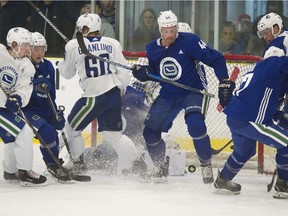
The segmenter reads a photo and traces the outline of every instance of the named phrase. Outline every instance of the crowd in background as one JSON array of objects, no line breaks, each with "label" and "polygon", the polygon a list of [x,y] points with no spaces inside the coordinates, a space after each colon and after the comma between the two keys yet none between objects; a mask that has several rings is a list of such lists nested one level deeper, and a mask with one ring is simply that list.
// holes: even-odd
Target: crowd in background
[{"label": "crowd in background", "polygon": [[[5,44],[8,30],[14,27],[23,27],[32,32],[40,32],[47,39],[48,49],[46,55],[63,57],[64,49],[66,42],[40,15],[39,12],[31,7],[27,1],[8,1],[0,0],[0,21],[1,25],[0,32],[0,43]],[[219,51],[226,55],[233,54],[255,55],[262,56],[265,45],[265,41],[257,37],[257,24],[262,15],[258,17],[253,21],[248,14],[242,13],[236,21],[228,20],[221,23],[219,39]],[[76,27],[76,21],[79,16],[84,13],[91,12],[91,1],[66,1],[45,0],[41,1],[32,1],[51,22],[69,39],[75,38]],[[128,39],[132,41],[132,46],[128,48],[132,51],[144,51],[146,44],[160,36],[157,21],[157,15],[153,9],[149,8],[144,8],[139,17],[139,25],[133,32],[133,37]],[[94,12],[98,14],[102,20],[102,27],[100,31],[102,35],[118,39],[115,32],[116,19],[115,17],[116,9],[114,0],[102,0],[100,1],[95,1],[95,8]],[[267,0],[266,13],[273,12],[281,15],[285,30],[288,25],[288,18],[283,15],[283,1],[273,1]],[[213,48],[214,44],[213,40],[209,41],[205,41],[209,46]],[[210,33],[215,34],[212,30]]]},{"label": "crowd in background", "polygon": [[[47,39],[48,49],[45,56],[63,56],[65,44],[67,43],[44,19],[38,11],[34,9],[27,1],[11,1],[0,0],[0,21],[1,25],[0,32],[0,43],[6,44],[6,36],[9,30],[14,27],[23,27],[32,32],[40,32]],[[70,40],[73,36],[77,18],[83,13],[92,11],[87,5],[92,1],[66,1],[44,0],[42,1],[32,1],[33,4],[40,9],[41,13],[49,19],[61,32],[64,36]],[[96,1],[95,4],[99,8],[98,13],[104,23],[106,21],[114,27],[110,30],[111,33],[107,36],[115,36],[115,6],[114,8],[115,1],[110,1],[105,0],[101,1]]]}]

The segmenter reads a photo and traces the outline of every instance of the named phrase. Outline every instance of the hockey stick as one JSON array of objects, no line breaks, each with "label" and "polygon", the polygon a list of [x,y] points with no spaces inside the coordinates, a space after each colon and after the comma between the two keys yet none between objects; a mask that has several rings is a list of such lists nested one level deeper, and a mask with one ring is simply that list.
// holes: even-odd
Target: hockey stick
[{"label": "hockey stick", "polygon": [[216,150],[216,149],[211,148],[212,152],[212,155],[216,155],[223,151],[233,140],[232,139],[222,147],[221,148]]},{"label": "hockey stick", "polygon": [[[77,40],[80,48],[83,54],[90,57],[95,58],[99,60],[115,66],[117,66],[128,70],[132,70],[132,68],[126,65],[112,61],[108,59],[100,57],[101,56],[96,56],[89,52],[85,44],[83,36],[81,32],[77,32],[76,35]],[[216,96],[207,92],[196,89],[186,85],[162,78],[153,74],[149,74],[148,72],[148,77],[155,79],[159,81],[165,82],[172,85],[188,90],[203,94],[204,95],[214,98]]]},{"label": "hockey stick", "polygon": [[[58,165],[60,169],[64,171],[64,168],[59,160],[50,149],[48,145],[34,127],[31,123],[26,117],[19,105],[18,110],[18,112],[20,116],[26,123],[31,129],[41,144],[46,149],[48,153],[52,158],[57,165]],[[70,173],[71,180],[80,181],[84,181],[86,182],[91,181],[91,177],[90,176],[82,175],[77,175],[73,173]],[[1,84],[0,87],[2,91],[3,91],[6,96],[6,98],[9,98],[10,96],[3,88]]]},{"label": "hockey stick", "polygon": [[273,173],[272,180],[271,181],[267,186],[267,192],[270,192],[274,184],[274,181],[277,174],[277,168],[276,168]]},{"label": "hockey stick", "polygon": [[[239,68],[235,66],[233,70],[229,79],[231,81],[235,82],[238,77],[239,73],[240,73],[240,69]],[[217,108],[218,111],[221,112],[222,112],[223,109],[221,105],[219,104],[221,103],[218,103]]]},{"label": "hockey stick", "polygon": [[41,11],[32,1],[28,0],[27,1],[42,18],[57,32],[62,38],[65,42],[67,42],[70,40],[53,24]]},{"label": "hockey stick", "polygon": [[[47,95],[51,109],[52,109],[54,116],[56,118],[56,122],[57,121],[61,120],[59,119],[60,117],[57,113],[57,111],[55,107],[52,99],[50,94],[48,92]],[[65,144],[65,146],[68,152],[70,159],[72,159],[71,154],[70,148],[68,142],[67,138],[63,129],[60,130],[61,134],[61,135]],[[60,110],[63,111],[66,109],[62,106],[59,106]]]}]

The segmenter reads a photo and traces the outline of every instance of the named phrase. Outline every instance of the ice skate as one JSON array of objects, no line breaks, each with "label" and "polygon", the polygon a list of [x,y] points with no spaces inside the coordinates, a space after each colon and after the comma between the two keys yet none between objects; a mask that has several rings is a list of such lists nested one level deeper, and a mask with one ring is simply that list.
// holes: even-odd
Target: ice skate
[{"label": "ice skate", "polygon": [[20,185],[24,187],[39,187],[46,186],[47,184],[47,179],[46,177],[36,173],[32,170],[26,171],[28,170],[20,170],[19,168],[19,173]]},{"label": "ice skate", "polygon": [[50,174],[56,178],[61,181],[67,181],[72,180],[71,174],[69,170],[63,167],[59,167],[56,163],[55,165],[47,165],[47,169]]},{"label": "ice skate", "polygon": [[10,183],[15,182],[19,182],[20,180],[19,181],[19,176],[18,172],[14,173],[9,173],[5,171],[4,170],[3,178],[7,181],[12,182]]},{"label": "ice skate", "polygon": [[214,185],[215,193],[230,194],[235,194],[233,195],[240,194],[241,190],[241,185],[237,183],[234,182],[221,179],[221,176],[219,171],[218,170],[218,175],[216,181],[215,180]]},{"label": "ice skate", "polygon": [[67,168],[75,174],[83,174],[87,172],[88,168],[86,162],[85,164],[83,153],[79,158],[78,160],[73,161],[73,164],[71,168]]},{"label": "ice skate", "polygon": [[130,170],[126,170],[124,173],[126,177],[132,178],[139,181],[140,182],[146,183],[147,182],[151,182],[151,173],[148,173],[148,168],[144,158],[144,154],[141,155],[141,156],[134,161],[131,169]]},{"label": "ice skate", "polygon": [[210,184],[214,182],[213,171],[211,163],[207,163],[209,164],[202,164],[201,166],[201,170],[204,184]]},{"label": "ice skate", "polygon": [[278,177],[276,182],[275,187],[276,192],[273,196],[274,198],[279,199],[288,199],[288,182],[287,180],[283,180]]},{"label": "ice skate", "polygon": [[168,180],[167,178],[169,174],[169,163],[170,159],[169,156],[166,156],[166,158],[163,164],[158,167],[157,166],[153,172],[152,172],[151,176],[151,180],[155,183],[164,183],[168,182]]}]

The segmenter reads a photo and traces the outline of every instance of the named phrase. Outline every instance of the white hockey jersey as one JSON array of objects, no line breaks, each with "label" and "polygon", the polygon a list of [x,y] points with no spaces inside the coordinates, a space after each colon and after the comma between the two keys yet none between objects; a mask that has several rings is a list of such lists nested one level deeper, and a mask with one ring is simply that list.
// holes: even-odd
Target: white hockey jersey
[{"label": "white hockey jersey", "polygon": [[[80,49],[76,39],[74,39],[69,41],[66,45],[65,50],[66,51],[65,58],[58,66],[60,74],[66,79],[70,79],[75,76],[77,72],[79,76],[79,84],[84,92],[82,96],[85,97],[93,97],[98,96],[104,93],[117,86],[121,89],[125,89],[130,82],[130,75],[129,70],[118,67],[99,60],[98,59],[89,57],[83,54]],[[111,38],[105,37],[86,37],[84,41],[88,49],[92,54],[100,57],[110,59],[108,60],[126,65],[128,64],[122,53],[122,48],[120,44],[117,40]]]},{"label": "white hockey jersey", "polygon": [[[0,44],[0,79],[1,87],[10,95],[17,94],[21,97],[22,107],[26,106],[30,99],[33,90],[33,86],[32,82],[35,72],[35,68],[31,62],[28,58],[14,59],[9,53],[4,45]],[[7,98],[5,94],[1,88],[0,93],[0,107],[5,108],[6,98]]]}]

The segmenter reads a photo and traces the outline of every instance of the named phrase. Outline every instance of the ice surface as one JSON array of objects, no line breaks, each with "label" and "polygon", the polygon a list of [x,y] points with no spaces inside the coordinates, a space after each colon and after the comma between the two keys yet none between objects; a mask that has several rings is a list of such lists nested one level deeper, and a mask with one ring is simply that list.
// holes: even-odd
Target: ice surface
[{"label": "ice surface", "polygon": [[[92,181],[88,183],[62,184],[56,182],[49,175],[49,186],[41,188],[24,188],[16,184],[7,183],[3,178],[2,162],[0,168],[0,216],[114,216],[205,216],[242,216],[259,215],[263,216],[282,215],[287,215],[287,200],[277,200],[272,197],[274,191],[266,192],[266,188],[271,179],[271,176],[259,175],[256,170],[242,170],[234,180],[242,185],[242,191],[240,195],[222,195],[212,193],[212,185],[203,185],[201,174],[199,169],[194,173],[189,173],[182,176],[174,176],[169,177],[169,182],[165,184],[141,183],[134,180],[126,180],[120,177],[99,175],[95,172],[90,171]],[[42,173],[45,172],[45,167],[43,162],[37,145],[35,145],[34,152],[34,170]],[[3,159],[3,144],[0,144],[0,158]],[[214,175],[218,171],[214,168]]]}]

